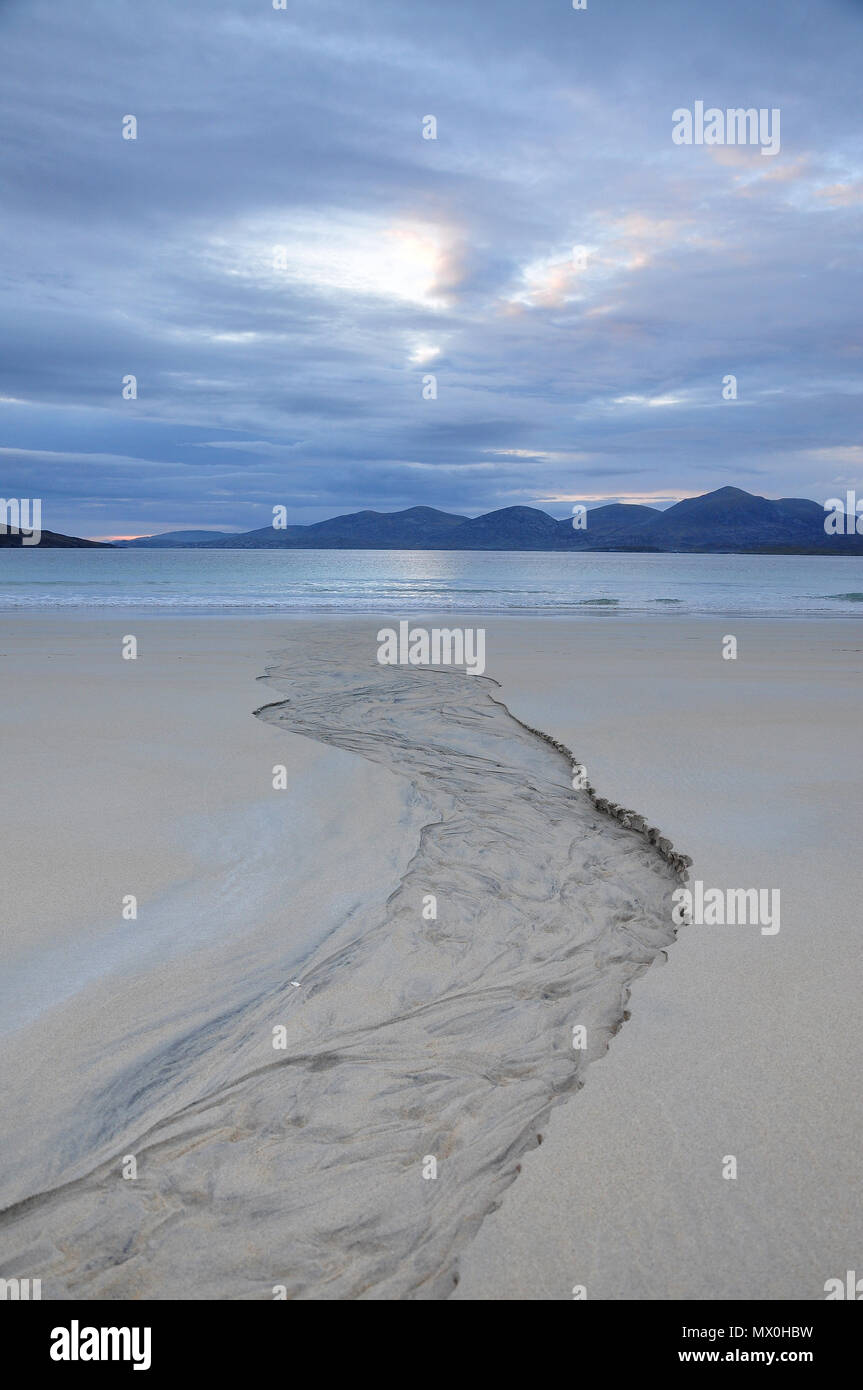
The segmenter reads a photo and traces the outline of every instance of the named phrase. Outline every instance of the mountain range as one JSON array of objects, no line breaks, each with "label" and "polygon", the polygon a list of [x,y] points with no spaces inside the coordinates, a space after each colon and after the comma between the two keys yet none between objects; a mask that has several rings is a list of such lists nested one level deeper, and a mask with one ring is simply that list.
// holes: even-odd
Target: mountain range
[{"label": "mountain range", "polygon": [[542,510],[524,506],[507,507],[471,519],[422,505],[391,513],[362,511],[311,524],[276,529],[272,526],[240,534],[179,532],[118,543],[124,546],[154,548],[181,546],[211,549],[398,549],[562,551],[585,550],[629,550],[651,552],[863,553],[863,536],[829,536],[824,531],[825,509],[810,499],[767,500],[734,487],[725,487],[699,497],[686,499],[664,510],[641,505],[612,503],[587,511],[585,529],[576,529],[570,516],[559,521]]},{"label": "mountain range", "polygon": [[[863,554],[863,535],[827,535],[824,528],[825,507],[809,499],[788,498],[770,501],[734,487],[725,487],[701,496],[680,501],[665,510],[639,505],[614,503],[588,510],[584,529],[574,528],[572,517],[557,519],[539,509],[523,506],[506,507],[472,519],[421,505],[390,513],[366,510],[313,523],[276,529],[272,525],[243,533],[186,530],[114,542],[118,548],[271,549],[358,549],[677,552]],[[42,546],[96,544],[43,532]],[[20,544],[20,537],[0,537],[0,544]]]}]

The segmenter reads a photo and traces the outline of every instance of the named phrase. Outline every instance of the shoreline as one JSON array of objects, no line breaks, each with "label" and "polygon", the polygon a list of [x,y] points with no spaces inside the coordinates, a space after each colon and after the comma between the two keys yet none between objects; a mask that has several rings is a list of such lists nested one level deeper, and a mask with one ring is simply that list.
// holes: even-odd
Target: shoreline
[{"label": "shoreline", "polygon": [[[462,622],[522,621],[532,619],[543,622],[589,622],[618,617],[622,622],[727,621],[826,623],[863,621],[863,613],[785,612],[743,610],[735,611],[649,609],[629,608],[615,605],[605,606],[590,603],[565,609],[532,607],[499,609],[419,608],[412,601],[409,622],[421,623],[427,620]],[[369,609],[226,607],[215,606],[206,608],[163,607],[155,604],[151,606],[110,605],[0,608],[0,621],[42,617],[83,621],[121,621],[129,617],[151,621],[232,620],[247,622],[253,619],[273,621],[378,621],[389,624],[406,616],[395,604],[386,612],[379,607]]]}]

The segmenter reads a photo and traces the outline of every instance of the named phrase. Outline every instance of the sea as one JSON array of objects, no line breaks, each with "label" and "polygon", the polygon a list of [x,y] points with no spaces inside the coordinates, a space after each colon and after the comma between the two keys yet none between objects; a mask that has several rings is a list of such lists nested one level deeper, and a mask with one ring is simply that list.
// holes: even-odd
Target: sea
[{"label": "sea", "polygon": [[198,613],[321,613],[500,612],[558,614],[729,614],[774,616],[863,616],[863,556],[832,557],[748,555],[329,550],[133,550],[43,549],[0,549],[0,611],[140,609],[188,615]]}]

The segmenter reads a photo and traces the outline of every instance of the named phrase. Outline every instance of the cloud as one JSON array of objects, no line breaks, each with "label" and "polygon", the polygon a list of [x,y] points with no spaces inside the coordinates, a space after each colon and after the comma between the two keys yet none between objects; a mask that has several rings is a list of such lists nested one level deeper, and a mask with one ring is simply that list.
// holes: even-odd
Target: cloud
[{"label": "cloud", "polygon": [[[791,22],[787,4],[692,6],[689,0],[622,0],[578,14],[556,0],[440,0],[433,6],[326,0],[280,12],[227,0],[150,0],[146,43],[133,0],[51,8],[50,23],[34,24],[31,5],[0,9],[0,173],[6,190],[0,252],[11,271],[0,283],[0,309],[9,328],[0,347],[1,492],[46,498],[54,528],[89,534],[185,526],[261,526],[278,501],[300,522],[351,509],[428,503],[466,512],[543,498],[684,496],[719,481],[760,480],[763,493],[824,493],[854,432],[859,409],[861,187],[856,58],[863,32],[859,8],[823,0],[817,26]],[[700,97],[719,105],[782,108],[782,152],[774,162],[737,147],[676,148],[671,140],[671,111]],[[138,140],[122,140],[123,114],[137,115]],[[738,377],[738,401],[722,401],[725,374]],[[137,399],[121,397],[126,375],[138,378]],[[437,118],[437,140],[422,138],[426,114]],[[437,378],[437,398],[423,397],[426,374]]]},{"label": "cloud", "polygon": [[817,188],[815,196],[827,201],[836,207],[849,207],[863,204],[863,178],[854,181],[834,184]]}]

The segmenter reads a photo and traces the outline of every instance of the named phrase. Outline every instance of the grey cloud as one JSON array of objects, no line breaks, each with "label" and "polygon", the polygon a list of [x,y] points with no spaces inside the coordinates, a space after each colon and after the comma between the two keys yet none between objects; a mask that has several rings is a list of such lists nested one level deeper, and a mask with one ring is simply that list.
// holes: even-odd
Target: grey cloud
[{"label": "grey cloud", "polygon": [[[434,6],[324,0],[283,13],[243,0],[152,0],[145,9],[126,0],[63,7],[43,2],[0,10],[0,169],[7,192],[0,234],[0,303],[10,329],[0,350],[0,398],[0,414],[21,451],[1,456],[3,490],[52,499],[72,532],[109,520],[125,533],[158,525],[257,525],[275,497],[305,521],[353,507],[421,502],[476,511],[518,500],[603,490],[686,492],[752,478],[765,493],[821,495],[848,466],[835,451],[855,444],[859,415],[861,201],[853,201],[860,135],[857,60],[863,29],[860,7],[824,0],[816,25],[802,0],[692,7],[688,0],[618,0],[577,14],[559,0],[438,0]],[[671,111],[698,98],[720,105],[781,106],[783,152],[764,166],[670,143]],[[439,239],[436,265],[417,248],[416,287],[410,283],[411,227]],[[289,249],[289,271],[279,279],[265,264],[274,242]],[[573,275],[567,260],[575,243],[592,247],[587,271]],[[138,401],[120,401],[120,380],[130,371],[139,378]],[[720,401],[724,374],[738,376],[739,402]],[[622,397],[679,399],[673,406],[619,405]],[[137,114],[139,140],[121,140],[120,119]],[[439,140],[421,140],[420,119],[436,114]],[[438,400],[422,401],[421,380],[437,375]]]}]

